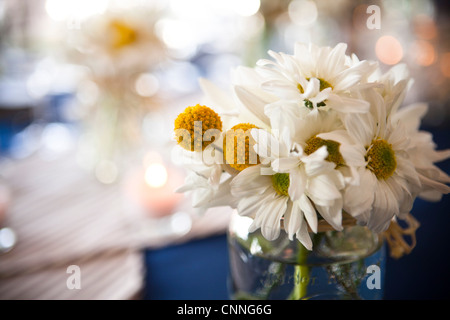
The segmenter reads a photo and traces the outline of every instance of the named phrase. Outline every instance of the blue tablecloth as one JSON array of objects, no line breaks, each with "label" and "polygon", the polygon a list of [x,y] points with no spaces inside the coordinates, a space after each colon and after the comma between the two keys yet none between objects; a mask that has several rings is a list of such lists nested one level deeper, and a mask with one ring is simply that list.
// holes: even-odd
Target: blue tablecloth
[{"label": "blue tablecloth", "polygon": [[227,280],[229,265],[226,236],[220,235],[157,250],[145,250],[145,259],[147,271],[144,296],[145,299],[174,300],[228,300]]}]

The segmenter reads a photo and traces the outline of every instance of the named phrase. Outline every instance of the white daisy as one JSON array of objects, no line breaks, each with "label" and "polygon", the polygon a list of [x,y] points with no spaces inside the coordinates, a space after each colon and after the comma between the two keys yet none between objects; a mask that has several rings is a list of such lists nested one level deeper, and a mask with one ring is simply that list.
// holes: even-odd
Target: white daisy
[{"label": "white daisy", "polygon": [[349,65],[345,53],[347,46],[342,43],[333,48],[316,46],[297,43],[295,47],[295,54],[291,55],[269,51],[269,55],[276,61],[264,59],[257,61],[257,71],[263,76],[264,81],[261,85],[263,89],[283,100],[288,101],[294,105],[300,105],[312,109],[323,107],[331,108],[344,113],[366,113],[369,107],[367,102],[353,95],[361,83],[373,69],[373,65],[366,61],[362,61]]},{"label": "white daisy", "polygon": [[382,74],[379,69],[372,75],[371,79],[378,83],[382,86],[377,86],[376,90],[381,94],[385,101],[387,109],[387,117],[389,117],[391,113],[395,113],[401,105],[404,100],[408,90],[412,87],[413,81],[410,77],[408,69],[405,64],[398,64],[388,70],[386,73]]},{"label": "white daisy", "polygon": [[[367,72],[366,72],[361,76],[360,83],[358,86],[359,89],[361,89],[369,87],[373,87],[373,84],[376,80],[377,72],[379,72],[379,65],[377,61],[368,60],[364,60],[367,65]],[[352,53],[350,56],[346,56],[346,65],[352,68],[360,65],[362,61],[358,58],[356,54]]]},{"label": "white daisy", "polygon": [[432,133],[424,131],[420,131],[420,125],[422,117],[426,114],[428,107],[426,104],[419,103],[402,108],[391,116],[391,120],[394,126],[401,124],[403,125],[411,142],[409,146],[406,150],[418,174],[423,188],[418,196],[430,201],[439,201],[442,197],[442,195],[450,192],[450,188],[445,184],[450,182],[450,178],[447,174],[433,164],[450,158],[450,150],[444,150],[440,151],[436,150],[436,145],[433,141]]},{"label": "white daisy", "polygon": [[394,124],[387,119],[385,102],[380,94],[370,89],[364,96],[371,104],[371,112],[364,114],[357,114],[349,115],[345,120],[345,126],[356,144],[360,160],[365,164],[358,168],[360,179],[360,186],[348,186],[345,191],[344,200],[344,209],[359,220],[360,224],[367,224],[368,227],[376,232],[385,231],[393,217],[408,213],[412,207],[415,193],[421,189],[421,182],[412,162],[405,150],[409,147],[410,143],[404,127],[399,123]]},{"label": "white daisy", "polygon": [[326,112],[315,110],[302,119],[298,120],[296,129],[294,139],[303,149],[306,154],[310,154],[322,145],[326,145],[329,154],[326,160],[334,163],[336,167],[344,177],[346,184],[351,184],[355,185],[359,184],[359,177],[356,168],[362,165],[359,155],[359,149],[353,144],[352,140],[340,119],[333,110]]},{"label": "white daisy", "polygon": [[374,74],[372,79],[383,85],[376,89],[383,97],[386,107],[386,117],[392,122],[392,126],[403,126],[410,142],[408,147],[404,151],[408,153],[409,157],[417,172],[422,186],[419,196],[430,201],[439,201],[443,194],[449,193],[450,190],[446,183],[450,183],[450,177],[444,172],[433,164],[450,158],[450,150],[437,151],[431,132],[420,131],[421,120],[428,110],[428,105],[421,103],[417,103],[406,107],[400,108],[409,89],[411,88],[413,81],[410,77],[408,69],[405,64],[400,64],[393,67],[383,74],[378,70],[378,74]]},{"label": "white daisy", "polygon": [[[272,105],[266,111],[271,120],[272,132],[288,131],[291,139],[303,149],[306,154],[310,154],[316,150],[321,146],[326,145],[329,154],[327,160],[335,163],[336,167],[344,176],[347,183],[356,184],[360,182],[355,167],[362,165],[357,155],[358,153],[353,144],[338,114],[333,110],[325,111],[318,109],[312,111],[302,117],[296,119],[294,115],[288,117],[284,117],[286,111],[281,107],[279,108]],[[338,135],[339,141],[332,140]]]},{"label": "white daisy", "polygon": [[76,50],[69,53],[84,64],[92,68],[96,74],[103,76],[113,76],[117,74],[123,76],[123,72],[144,72],[166,57],[166,51],[163,41],[156,35],[155,26],[160,14],[160,10],[150,5],[143,5],[138,8],[134,7],[125,10],[112,5],[104,13],[94,15],[81,22],[80,28],[72,29],[68,41]]},{"label": "white daisy", "polygon": [[175,192],[184,193],[190,196],[192,203],[192,207],[200,209],[201,214],[209,208],[214,207],[225,206],[236,207],[237,201],[230,194],[230,184],[232,176],[223,171],[221,166],[204,166],[201,170],[198,166],[197,171],[191,171],[186,177],[184,185],[178,188]]},{"label": "white daisy", "polygon": [[237,211],[240,215],[252,217],[253,221],[248,232],[253,232],[259,228],[263,236],[269,240],[274,240],[279,236],[281,228],[281,218],[285,219],[284,225],[291,241],[294,234],[303,245],[310,250],[312,249],[312,242],[309,235],[307,225],[304,221],[304,212],[312,218],[315,213],[313,206],[305,197],[301,200],[307,200],[304,205],[305,209],[309,205],[309,210],[302,211],[299,206],[300,201],[292,202],[287,194],[286,188],[289,180],[283,175],[261,175],[261,164],[247,168],[234,178],[231,184],[231,192],[234,197],[238,199]]},{"label": "white daisy", "polygon": [[363,113],[368,111],[369,103],[359,97],[359,90],[376,85],[367,82],[368,76],[375,71],[376,63],[365,61],[359,61],[355,55],[351,57],[345,55],[346,44],[339,44],[334,48],[327,47],[307,46],[297,42],[295,49],[295,55],[290,55],[268,51],[275,61],[263,59],[258,61],[256,69],[240,67],[235,70],[233,80],[236,95],[239,99],[242,106],[262,122],[267,125],[273,121],[274,110],[281,109],[277,115],[280,125],[290,127],[291,133],[296,126],[296,119],[301,118],[313,110],[327,110],[334,109],[343,117],[349,113]]},{"label": "white daisy", "polygon": [[318,219],[316,209],[327,222],[337,230],[342,230],[342,196],[340,191],[345,185],[343,177],[339,171],[335,170],[336,165],[326,160],[328,156],[327,147],[323,146],[308,155],[304,153],[301,147],[290,142],[289,134],[285,131],[280,136],[276,137],[264,130],[253,129],[252,134],[257,142],[255,149],[262,159],[270,162],[272,167],[268,168],[261,165],[251,167],[242,171],[231,183],[231,192],[239,200],[238,211],[241,215],[249,216],[254,219],[250,231],[260,228],[263,236],[270,240],[277,238],[280,231],[280,222],[283,217],[284,227],[291,241],[294,236],[307,248],[311,251],[312,245],[307,226],[308,224],[313,232],[317,232]]}]

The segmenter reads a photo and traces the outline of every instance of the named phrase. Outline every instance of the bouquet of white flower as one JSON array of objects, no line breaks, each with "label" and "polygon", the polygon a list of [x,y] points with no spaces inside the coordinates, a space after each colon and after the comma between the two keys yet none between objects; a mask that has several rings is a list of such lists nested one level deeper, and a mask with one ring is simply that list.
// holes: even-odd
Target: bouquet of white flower
[{"label": "bouquet of white flower", "polygon": [[354,55],[346,55],[347,46],[341,42],[333,48],[297,43],[293,55],[268,51],[273,60],[258,60],[256,68],[238,67],[233,74],[233,94],[228,94],[205,79],[199,80],[210,106],[198,105],[188,108],[175,119],[175,131],[178,144],[185,149],[184,156],[201,161],[191,162],[193,171],[179,191],[192,193],[194,207],[207,208],[216,206],[231,205],[240,215],[252,218],[250,232],[259,230],[267,240],[276,240],[283,229],[292,241],[296,237],[308,251],[312,249],[311,233],[317,233],[319,224],[325,223],[338,231],[343,230],[343,218],[347,217],[377,233],[385,232],[396,219],[407,219],[416,197],[436,201],[449,192],[450,177],[433,164],[450,157],[450,150],[438,151],[429,133],[420,130],[421,119],[427,112],[427,104],[415,104],[408,107],[401,106],[412,81],[405,66],[399,64],[383,74],[375,61],[360,60]]}]

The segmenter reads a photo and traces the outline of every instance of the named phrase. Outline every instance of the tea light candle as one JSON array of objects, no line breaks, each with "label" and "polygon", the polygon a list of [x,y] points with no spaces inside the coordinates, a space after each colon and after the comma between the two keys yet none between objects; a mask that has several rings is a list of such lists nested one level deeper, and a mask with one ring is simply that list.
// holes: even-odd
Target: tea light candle
[{"label": "tea light candle", "polygon": [[161,162],[148,163],[145,168],[140,168],[133,173],[130,178],[126,189],[129,197],[145,210],[146,214],[153,217],[161,217],[171,214],[179,203],[183,198],[182,194],[175,193],[174,190],[184,183],[184,176],[176,169]]}]

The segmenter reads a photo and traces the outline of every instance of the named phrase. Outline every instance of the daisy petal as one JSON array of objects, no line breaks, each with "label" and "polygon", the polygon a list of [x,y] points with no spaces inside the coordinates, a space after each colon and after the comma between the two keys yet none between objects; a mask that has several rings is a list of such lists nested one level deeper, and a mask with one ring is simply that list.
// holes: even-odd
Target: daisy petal
[{"label": "daisy petal", "polygon": [[318,79],[317,78],[314,78],[310,79],[304,93],[305,98],[309,98],[314,94],[312,93],[316,93],[320,91],[320,83]]},{"label": "daisy petal", "polygon": [[263,216],[260,227],[262,235],[268,240],[271,241],[277,239],[280,233],[280,222],[282,217],[286,212],[288,197],[279,196],[276,200],[270,201],[266,207],[262,206],[257,214]]},{"label": "daisy petal", "polygon": [[272,133],[278,132],[279,133],[286,130],[290,133],[294,133],[296,125],[295,119],[300,117],[299,107],[297,102],[286,102],[285,100],[281,100],[281,101],[269,104],[266,105],[264,109],[265,114],[270,118]]},{"label": "daisy petal", "polygon": [[319,175],[324,174],[333,170],[336,166],[336,164],[332,162],[321,160],[323,161],[312,161],[305,163],[304,167],[307,176],[312,177]]},{"label": "daisy petal", "polygon": [[408,132],[412,133],[419,129],[421,122],[421,120],[425,115],[428,111],[428,105],[424,103],[416,103],[399,109],[392,117],[393,122],[401,121],[404,125]]},{"label": "daisy petal", "polygon": [[297,169],[295,170],[291,170],[289,176],[290,182],[288,190],[288,192],[292,201],[295,201],[299,199],[304,193],[307,181],[307,178],[303,170]]},{"label": "daisy petal", "polygon": [[246,196],[250,190],[252,192],[256,194],[261,194],[267,189],[269,185],[263,182],[269,179],[270,181],[270,177],[261,174],[261,169],[262,169],[260,165],[256,165],[245,169],[238,174],[231,182],[231,194],[237,197]]},{"label": "daisy petal", "polygon": [[205,95],[205,97],[209,103],[222,109],[222,111],[229,112],[231,107],[235,105],[233,101],[227,93],[207,79],[201,78],[200,77],[199,82],[200,86]]},{"label": "daisy petal", "polygon": [[268,104],[272,102],[272,101],[263,100],[261,97],[252,93],[248,89],[239,86],[235,86],[234,89],[237,96],[245,107],[255,116],[262,122],[266,125],[270,127],[270,120],[264,113],[264,107]]},{"label": "daisy petal", "polygon": [[360,168],[358,172],[360,179],[360,185],[355,186],[351,185],[346,187],[344,194],[344,210],[354,217],[356,217],[370,209],[372,205],[374,197],[375,187],[377,181],[375,176],[368,170],[364,168]]},{"label": "daisy petal", "polygon": [[299,229],[296,234],[297,239],[300,241],[305,248],[311,251],[313,246],[312,241],[307,228],[306,223],[304,223],[303,220]]},{"label": "daisy petal", "polygon": [[333,75],[334,75],[341,70],[337,69],[345,65],[345,52],[347,48],[347,44],[343,43],[338,43],[332,50],[328,52],[327,48],[322,48],[321,53],[323,58],[318,60],[321,62],[319,66],[321,74],[331,75],[334,79]]},{"label": "daisy petal", "polygon": [[281,157],[285,157],[288,155],[288,151],[286,147],[280,143],[281,142],[272,135],[272,134],[265,130],[261,129],[252,129],[251,134],[255,141],[254,149],[256,153],[260,156],[264,158],[275,159]]},{"label": "daisy petal", "polygon": [[250,83],[256,83],[254,84],[260,83],[264,80],[263,79],[254,68],[252,68],[244,66],[238,66],[236,69],[232,70],[231,79],[232,77],[232,83],[236,85],[247,85]]},{"label": "daisy petal", "polygon": [[286,231],[288,234],[289,239],[292,241],[294,236],[299,229],[302,221],[303,219],[303,215],[300,209],[296,203],[289,202],[284,219],[284,227]]},{"label": "daisy petal", "polygon": [[303,212],[306,219],[311,229],[314,233],[317,233],[318,221],[317,214],[315,209],[308,197],[306,195],[302,195],[299,200],[298,203],[300,207]]},{"label": "daisy petal", "polygon": [[345,117],[344,121],[350,137],[351,137],[357,142],[364,146],[366,146],[370,144],[373,138],[374,127],[373,122],[368,119],[364,116],[357,114],[352,114]]},{"label": "daisy petal", "polygon": [[343,230],[342,223],[342,203],[343,205],[342,199],[337,199],[332,206],[324,206],[316,205],[317,210],[318,210],[321,215],[334,229],[338,231],[342,231]]},{"label": "daisy petal", "polygon": [[430,202],[438,202],[442,200],[443,194],[434,190],[427,190],[422,192],[417,196],[424,200]]},{"label": "daisy petal", "polygon": [[327,148],[326,146],[322,146],[314,152],[307,156],[303,156],[300,160],[306,164],[312,164],[316,162],[324,162],[325,158],[328,157],[328,153]]},{"label": "daisy petal", "polygon": [[335,109],[337,111],[344,113],[368,113],[370,106],[369,102],[361,99],[357,99],[341,96],[335,94],[331,94],[328,99],[327,105],[331,108]]},{"label": "daisy petal", "polygon": [[376,185],[374,198],[373,209],[367,225],[370,229],[377,233],[385,231],[393,217],[399,213],[399,205],[395,195],[388,186],[385,181],[379,181]]},{"label": "daisy petal", "polygon": [[253,218],[255,214],[260,207],[264,205],[264,201],[266,197],[267,199],[267,194],[259,195],[259,194],[254,196],[241,198],[237,206],[237,209],[240,215],[245,216],[249,216]]},{"label": "daisy petal", "polygon": [[316,136],[325,140],[330,140],[338,142],[341,144],[351,144],[351,139],[348,134],[349,133],[345,130],[333,130],[335,131],[321,133]]},{"label": "daisy petal", "polygon": [[341,198],[341,194],[337,188],[334,179],[328,175],[324,174],[323,175],[317,176],[313,179],[310,179],[307,188],[308,194],[312,196],[315,203],[322,201],[336,200]]},{"label": "daisy petal", "polygon": [[397,162],[397,167],[396,171],[399,176],[406,179],[415,186],[415,187],[420,188],[421,184],[418,173],[409,159],[405,159],[399,156],[395,158]]},{"label": "daisy petal", "polygon": [[362,76],[359,72],[353,68],[352,69],[348,69],[342,72],[338,75],[334,81],[336,84],[333,89],[336,91],[343,91],[351,89],[354,86],[361,80]]},{"label": "daisy petal", "polygon": [[280,158],[273,160],[271,165],[275,172],[284,173],[292,171],[296,171],[293,169],[296,169],[300,164],[300,160],[296,157],[287,157],[283,158]]},{"label": "daisy petal", "polygon": [[435,181],[424,176],[420,174],[419,173],[419,178],[421,183],[425,186],[433,189],[436,191],[437,191],[442,194],[446,194],[450,193],[450,187],[442,183]]}]

